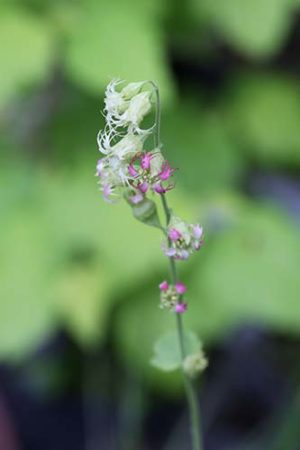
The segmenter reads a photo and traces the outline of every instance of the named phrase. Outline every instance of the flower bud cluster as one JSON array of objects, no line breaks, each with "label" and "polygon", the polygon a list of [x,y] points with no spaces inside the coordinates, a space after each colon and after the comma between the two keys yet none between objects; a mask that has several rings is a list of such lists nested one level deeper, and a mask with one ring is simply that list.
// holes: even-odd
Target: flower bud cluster
[{"label": "flower bud cluster", "polygon": [[160,151],[157,150],[152,152],[140,152],[133,156],[127,170],[132,177],[132,186],[143,194],[146,194],[150,189],[154,192],[160,194],[164,193],[173,188],[175,186],[168,182],[174,171],[167,161],[165,161]]},{"label": "flower bud cluster", "polygon": [[172,216],[168,226],[167,233],[168,238],[166,242],[163,243],[163,249],[166,256],[179,260],[185,260],[189,258],[190,254],[200,249],[203,244],[203,231],[202,227],[198,224],[195,225],[184,222],[183,220],[175,216]]},{"label": "flower bud cluster", "polygon": [[169,285],[168,281],[164,281],[159,285],[160,293],[161,291],[160,300],[160,308],[175,312],[179,314],[184,313],[187,309],[187,303],[182,301],[182,296],[186,291],[186,287],[182,282],[178,282],[174,285]]},{"label": "flower bud cluster", "polygon": [[208,361],[201,347],[198,351],[185,357],[184,361],[183,362],[183,369],[186,374],[192,378],[196,377],[197,375],[205,370],[208,365]]},{"label": "flower bud cluster", "polygon": [[98,161],[96,169],[96,175],[99,180],[100,188],[106,201],[111,202],[120,199],[126,190],[128,200],[132,199],[132,205],[143,201],[148,191],[158,194],[162,194],[174,187],[169,181],[174,171],[158,149],[147,152],[144,148],[145,141],[154,128],[142,129],[141,125],[145,116],[152,110],[152,88],[147,90],[147,82],[130,83],[121,88],[124,82],[117,80],[113,80],[106,89],[104,114],[106,123],[105,129],[100,131],[97,137],[98,146],[102,156]]}]

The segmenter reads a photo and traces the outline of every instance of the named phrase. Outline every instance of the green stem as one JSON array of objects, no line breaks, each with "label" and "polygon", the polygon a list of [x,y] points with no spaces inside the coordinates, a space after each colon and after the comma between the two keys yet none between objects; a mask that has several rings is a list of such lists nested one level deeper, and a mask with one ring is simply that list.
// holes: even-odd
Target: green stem
[{"label": "green stem", "polygon": [[154,136],[154,146],[159,148],[161,147],[160,134],[160,120],[161,116],[160,97],[159,90],[157,86],[153,81],[149,81],[149,82],[153,88],[156,98],[155,120],[155,124],[154,125],[155,129]]},{"label": "green stem", "polygon": [[[183,370],[183,362],[186,356],[184,345],[184,339],[183,318],[180,314],[176,314],[176,323],[179,342],[182,366],[182,372],[185,390],[189,408],[191,423],[191,433],[193,446],[193,450],[203,450],[200,426],[200,413],[195,388],[191,379]],[[150,82],[153,87],[156,97],[156,107],[155,124],[154,143],[155,147],[161,147],[160,136],[160,117],[161,113],[159,91],[155,83]],[[171,211],[167,202],[166,196],[162,193],[161,198],[166,221],[166,228],[171,220]],[[175,260],[170,257],[169,260],[170,272],[172,284],[175,285],[178,280]]]},{"label": "green stem", "polygon": [[[197,397],[194,385],[192,381],[182,369],[183,380],[189,408],[191,423],[191,431],[193,447],[193,450],[203,450],[200,426],[200,415],[199,406],[197,401]],[[184,344],[184,339],[183,318],[180,314],[176,314],[176,323],[179,342],[181,357],[182,365],[186,355]],[[172,284],[175,284],[178,280],[176,266],[175,262],[173,258],[169,258],[170,271]],[[168,206],[167,201],[164,195],[161,195],[162,202],[166,218],[166,224],[168,225],[170,218],[170,210]]]}]

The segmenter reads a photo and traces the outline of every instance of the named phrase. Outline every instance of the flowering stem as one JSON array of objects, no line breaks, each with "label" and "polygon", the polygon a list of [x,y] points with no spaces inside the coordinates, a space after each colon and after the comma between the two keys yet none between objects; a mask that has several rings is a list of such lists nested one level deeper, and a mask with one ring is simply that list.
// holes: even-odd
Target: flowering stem
[{"label": "flowering stem", "polygon": [[[193,450],[203,450],[202,443],[200,425],[200,412],[194,385],[191,379],[183,370],[183,362],[186,356],[184,345],[184,338],[183,319],[182,315],[177,313],[176,316],[176,323],[179,342],[182,366],[182,372],[185,390],[189,407],[191,422],[191,431],[193,447]],[[153,87],[155,93],[156,99],[155,126],[154,139],[154,145],[159,148],[161,147],[160,136],[160,118],[161,112],[159,90],[155,83],[150,82]],[[168,205],[165,194],[161,194],[161,198],[166,221],[166,228],[171,220],[171,211]],[[169,262],[171,281],[174,286],[178,280],[175,261],[171,256]],[[182,301],[180,297],[179,302]]]},{"label": "flowering stem", "polygon": [[[193,450],[202,450],[202,443],[200,425],[200,412],[194,385],[188,375],[182,370],[184,385],[189,407],[190,412],[191,424],[191,430],[193,446]],[[184,345],[184,339],[183,318],[181,314],[176,314],[176,321],[182,364],[186,356]],[[175,285],[178,280],[176,266],[174,259],[171,256],[169,259],[171,279],[173,285]],[[161,196],[164,211],[166,218],[166,224],[168,225],[170,218],[171,214],[167,202],[166,198],[163,193]]]}]

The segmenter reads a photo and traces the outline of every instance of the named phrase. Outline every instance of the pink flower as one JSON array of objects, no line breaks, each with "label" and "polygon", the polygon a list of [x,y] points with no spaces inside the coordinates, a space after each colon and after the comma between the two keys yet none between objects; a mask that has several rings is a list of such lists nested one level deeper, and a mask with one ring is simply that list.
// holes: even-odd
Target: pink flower
[{"label": "pink flower", "polygon": [[128,168],[128,172],[131,176],[135,177],[139,174],[138,173],[132,164],[129,164]]},{"label": "pink flower", "polygon": [[138,185],[138,189],[143,193],[146,193],[148,190],[149,186],[147,182],[142,182],[142,183]]},{"label": "pink flower", "polygon": [[167,189],[164,188],[161,183],[156,183],[153,187],[153,189],[156,193],[161,194],[165,193]]},{"label": "pink flower", "polygon": [[149,170],[150,168],[150,162],[152,158],[153,155],[150,153],[144,153],[141,158],[141,168],[144,170]]},{"label": "pink flower", "polygon": [[167,161],[163,164],[161,172],[158,174],[159,178],[163,181],[168,180],[174,171],[174,169],[172,169]]},{"label": "pink flower", "polygon": [[181,233],[177,230],[174,228],[173,228],[169,230],[168,234],[169,238],[173,241],[176,241],[181,237]]},{"label": "pink flower", "polygon": [[187,308],[187,304],[185,303],[177,303],[175,307],[175,312],[179,314],[181,314],[185,312],[186,312]]},{"label": "pink flower", "polygon": [[177,282],[175,285],[175,286],[177,293],[181,295],[185,293],[186,292],[186,288],[185,284],[181,282]]},{"label": "pink flower", "polygon": [[159,288],[161,291],[165,291],[168,290],[169,286],[169,285],[167,281],[163,281],[163,282],[159,284]]}]

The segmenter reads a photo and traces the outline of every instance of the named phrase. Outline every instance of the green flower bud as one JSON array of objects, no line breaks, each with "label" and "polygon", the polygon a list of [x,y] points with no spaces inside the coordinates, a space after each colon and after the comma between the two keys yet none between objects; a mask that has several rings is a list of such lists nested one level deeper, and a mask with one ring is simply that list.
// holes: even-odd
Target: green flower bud
[{"label": "green flower bud", "polygon": [[149,113],[152,107],[150,99],[152,93],[145,91],[138,94],[133,97],[130,101],[127,109],[124,114],[123,118],[129,126],[131,123],[133,126],[138,127],[142,121],[145,116]]},{"label": "green flower bud", "polygon": [[140,81],[142,82],[133,82],[128,84],[121,90],[121,94],[124,99],[127,100],[131,100],[132,98],[133,97],[139,93],[142,87],[145,83],[145,81]]},{"label": "green flower bud", "polygon": [[142,201],[137,204],[132,205],[131,203],[133,213],[134,217],[138,220],[148,225],[156,227],[161,228],[161,226],[157,211],[157,208],[155,202],[149,199],[145,198]]},{"label": "green flower bud", "polygon": [[196,377],[197,375],[203,371],[204,371],[208,364],[208,361],[202,349],[199,350],[199,351],[187,356],[184,360],[183,363],[183,369],[186,374],[192,378]]}]

